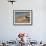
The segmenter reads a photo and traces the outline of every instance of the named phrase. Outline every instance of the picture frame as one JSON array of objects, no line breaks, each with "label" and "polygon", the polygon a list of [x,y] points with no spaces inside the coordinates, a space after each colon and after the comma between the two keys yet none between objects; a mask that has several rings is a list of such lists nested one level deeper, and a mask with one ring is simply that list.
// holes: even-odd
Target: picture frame
[{"label": "picture frame", "polygon": [[32,10],[13,10],[13,24],[16,25],[32,25]]}]

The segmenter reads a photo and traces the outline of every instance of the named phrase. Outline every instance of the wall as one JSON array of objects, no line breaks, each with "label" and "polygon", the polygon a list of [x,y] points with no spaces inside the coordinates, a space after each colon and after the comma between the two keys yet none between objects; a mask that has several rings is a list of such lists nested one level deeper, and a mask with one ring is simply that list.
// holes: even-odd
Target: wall
[{"label": "wall", "polygon": [[[16,1],[13,5],[9,2],[6,0],[0,0],[0,40],[12,40],[10,39],[15,40],[15,38],[16,38],[18,33],[20,32],[24,32],[30,34],[31,34],[31,38],[34,40],[41,41],[39,40],[44,40],[42,41],[46,40],[46,1],[44,0],[16,0]],[[22,10],[20,9],[24,10],[22,9],[27,10],[28,10],[28,9],[33,11],[33,25],[31,26],[14,26],[13,23],[13,10],[18,10],[18,9]]]}]

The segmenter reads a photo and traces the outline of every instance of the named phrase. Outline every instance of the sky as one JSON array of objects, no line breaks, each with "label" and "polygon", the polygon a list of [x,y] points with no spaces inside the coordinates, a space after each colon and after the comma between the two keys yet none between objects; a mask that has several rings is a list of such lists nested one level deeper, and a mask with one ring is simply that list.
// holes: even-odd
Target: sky
[{"label": "sky", "polygon": [[16,12],[16,14],[15,12],[16,16],[24,16],[22,15],[26,14],[30,12]]}]

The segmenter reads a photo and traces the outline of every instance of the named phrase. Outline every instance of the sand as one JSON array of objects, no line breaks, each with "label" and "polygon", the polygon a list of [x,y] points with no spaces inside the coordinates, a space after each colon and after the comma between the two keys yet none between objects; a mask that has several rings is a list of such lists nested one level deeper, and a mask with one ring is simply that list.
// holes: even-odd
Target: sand
[{"label": "sand", "polygon": [[15,22],[18,23],[30,23],[30,17],[26,18],[28,17],[23,16],[20,16],[16,17],[16,18]]}]

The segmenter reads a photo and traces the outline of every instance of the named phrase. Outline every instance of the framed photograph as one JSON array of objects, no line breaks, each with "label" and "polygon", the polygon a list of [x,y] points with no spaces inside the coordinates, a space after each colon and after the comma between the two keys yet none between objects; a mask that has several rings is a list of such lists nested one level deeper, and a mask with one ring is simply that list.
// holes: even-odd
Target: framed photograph
[{"label": "framed photograph", "polygon": [[16,24],[19,25],[17,24],[22,25],[30,25],[28,24],[32,25],[32,10],[13,10],[13,24],[16,25]]}]

